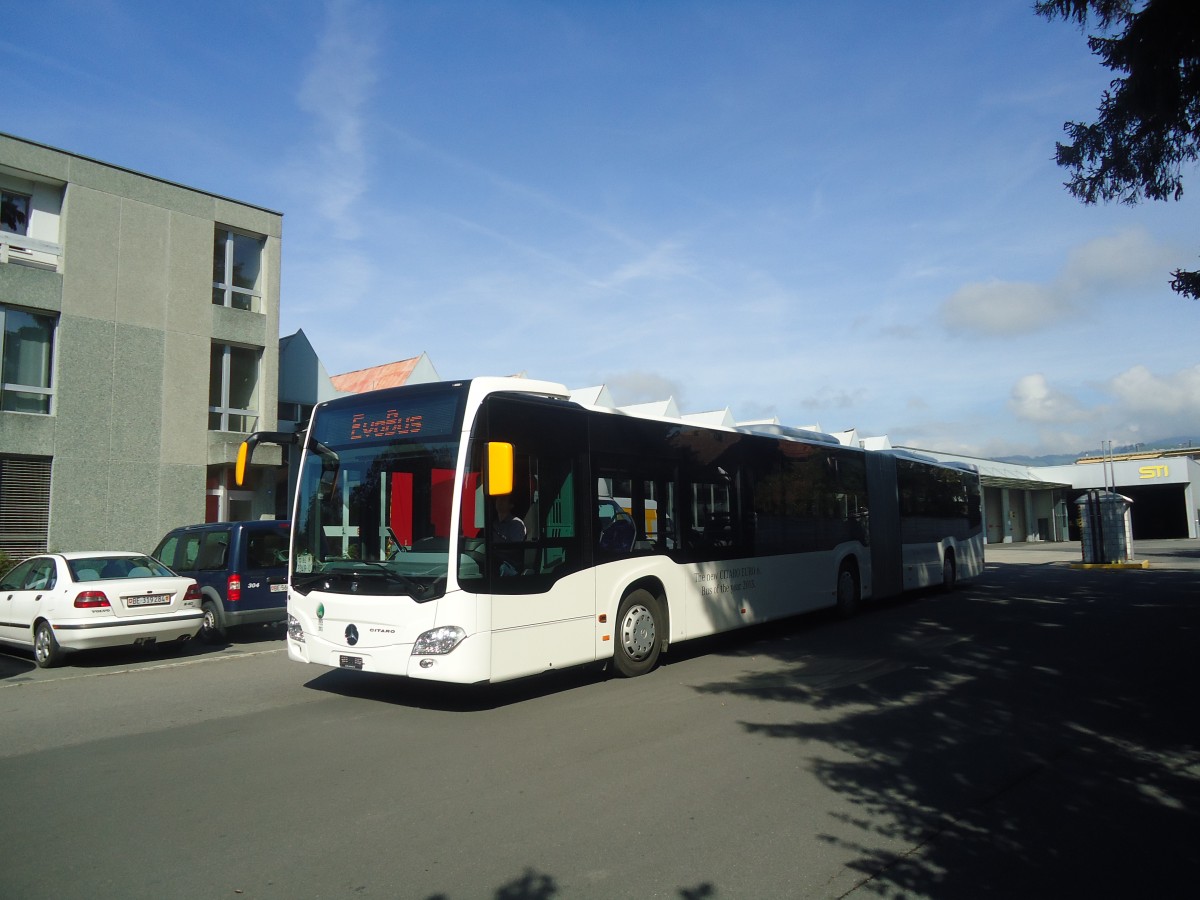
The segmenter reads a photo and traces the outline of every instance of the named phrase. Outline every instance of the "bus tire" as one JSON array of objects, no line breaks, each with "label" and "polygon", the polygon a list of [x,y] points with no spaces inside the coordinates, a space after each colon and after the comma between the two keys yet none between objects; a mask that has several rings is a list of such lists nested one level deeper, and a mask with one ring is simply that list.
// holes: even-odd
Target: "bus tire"
[{"label": "bus tire", "polygon": [[944,555],[943,559],[942,574],[942,590],[947,593],[951,592],[955,589],[957,582],[956,563],[953,551],[947,550]]},{"label": "bus tire", "polygon": [[860,589],[857,569],[851,560],[842,562],[838,572],[836,588],[836,602],[838,614],[844,618],[852,617],[858,612],[860,604]]},{"label": "bus tire", "polygon": [[614,654],[614,667],[622,677],[632,677],[648,673],[656,665],[661,650],[665,618],[660,601],[649,592],[642,588],[631,592],[622,600],[618,610]]}]

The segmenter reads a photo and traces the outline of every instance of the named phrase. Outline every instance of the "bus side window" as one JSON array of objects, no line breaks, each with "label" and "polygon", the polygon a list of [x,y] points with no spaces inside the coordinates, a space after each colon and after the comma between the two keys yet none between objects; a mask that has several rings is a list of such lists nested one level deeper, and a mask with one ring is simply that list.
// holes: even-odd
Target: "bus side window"
[{"label": "bus side window", "polygon": [[[608,457],[602,461],[597,470],[596,492],[597,516],[594,525],[596,547],[607,553],[664,553],[678,546],[675,530],[675,488],[673,468],[660,466],[658,475],[648,474],[645,461]],[[623,516],[629,518],[622,524],[613,521]],[[633,532],[631,537],[627,533],[630,528]]]},{"label": "bus side window", "polygon": [[613,499],[599,499],[597,507],[597,524],[595,530],[598,550],[601,556],[609,556],[626,555],[632,552],[638,540],[637,528],[633,517]]},{"label": "bus side window", "polygon": [[691,518],[693,546],[712,548],[731,546],[734,542],[735,519],[732,494],[729,483],[725,480],[707,479],[702,481],[693,481],[690,486],[692,499]]},{"label": "bus side window", "polygon": [[741,498],[738,470],[721,466],[714,466],[684,472],[683,476],[685,496],[680,509],[685,518],[679,526],[682,549],[689,555],[698,558],[711,557],[724,558],[742,555],[753,555],[753,523],[745,520],[750,506],[744,509]]}]

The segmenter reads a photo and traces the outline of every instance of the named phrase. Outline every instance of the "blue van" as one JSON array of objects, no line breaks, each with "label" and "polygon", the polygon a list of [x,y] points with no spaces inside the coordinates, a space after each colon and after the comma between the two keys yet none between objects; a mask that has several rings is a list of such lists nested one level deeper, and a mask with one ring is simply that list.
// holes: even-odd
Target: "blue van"
[{"label": "blue van", "polygon": [[211,523],[181,527],[171,531],[161,540],[152,555],[178,574],[196,580],[201,590],[204,615],[199,637],[213,643],[225,640],[229,628],[256,623],[282,623],[286,621],[287,569],[290,522],[261,520],[257,521]]}]

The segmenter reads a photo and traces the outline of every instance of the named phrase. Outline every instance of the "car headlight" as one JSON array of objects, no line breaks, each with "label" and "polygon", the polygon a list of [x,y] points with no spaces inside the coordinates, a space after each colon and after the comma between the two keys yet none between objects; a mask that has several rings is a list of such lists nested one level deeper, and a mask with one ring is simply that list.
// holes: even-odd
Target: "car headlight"
[{"label": "car headlight", "polygon": [[465,630],[457,626],[443,626],[423,633],[417,639],[413,646],[412,655],[442,655],[450,653],[466,636]]},{"label": "car headlight", "polygon": [[300,643],[304,643],[305,639],[303,631],[299,621],[296,617],[289,613],[287,617],[287,634],[290,639]]}]

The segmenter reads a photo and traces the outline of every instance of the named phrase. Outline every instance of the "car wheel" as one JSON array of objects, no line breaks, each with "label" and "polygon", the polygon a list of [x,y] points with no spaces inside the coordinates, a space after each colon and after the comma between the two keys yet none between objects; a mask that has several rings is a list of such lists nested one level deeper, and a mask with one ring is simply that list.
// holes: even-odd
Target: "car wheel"
[{"label": "car wheel", "polygon": [[858,576],[855,567],[848,562],[842,564],[838,574],[836,586],[836,604],[839,615],[845,618],[849,618],[857,613],[860,605],[860,596]]},{"label": "car wheel", "polygon": [[211,600],[205,600],[202,605],[203,613],[203,618],[199,636],[204,642],[213,644],[223,642],[226,638],[226,631],[222,624],[219,610],[215,602]]},{"label": "car wheel", "polygon": [[34,653],[36,665],[41,668],[50,668],[61,664],[63,657],[63,653],[50,625],[46,620],[40,620],[35,627],[34,644]]},{"label": "car wheel", "polygon": [[632,677],[649,672],[655,665],[659,657],[662,643],[664,617],[659,600],[646,590],[635,590],[625,597],[620,604],[617,616],[617,631],[615,643],[614,660],[616,670],[621,676]]}]

